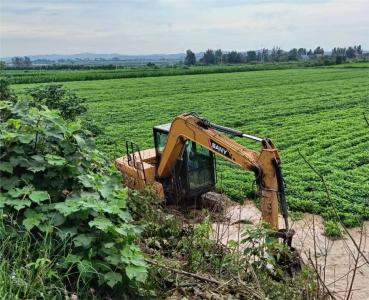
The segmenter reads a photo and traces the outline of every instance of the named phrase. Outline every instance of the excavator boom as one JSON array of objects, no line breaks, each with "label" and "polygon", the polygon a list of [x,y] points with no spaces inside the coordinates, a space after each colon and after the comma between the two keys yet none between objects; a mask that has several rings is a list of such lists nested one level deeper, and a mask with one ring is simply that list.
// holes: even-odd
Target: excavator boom
[{"label": "excavator boom", "polygon": [[[271,141],[267,139],[262,139],[233,130],[207,121],[192,113],[179,115],[172,123],[167,142],[163,152],[161,158],[157,173],[158,178],[164,178],[170,176],[174,171],[177,159],[183,151],[187,140],[193,141],[219,156],[238,165],[242,168],[254,172],[260,196],[260,203],[263,219],[270,224],[273,228],[278,229],[279,201],[279,194],[283,186],[279,186],[282,181],[276,177],[281,174],[277,172],[276,167],[280,165],[280,160],[278,152]],[[248,149],[220,132],[222,131],[236,136],[250,138],[262,143],[262,148],[260,153]]]}]

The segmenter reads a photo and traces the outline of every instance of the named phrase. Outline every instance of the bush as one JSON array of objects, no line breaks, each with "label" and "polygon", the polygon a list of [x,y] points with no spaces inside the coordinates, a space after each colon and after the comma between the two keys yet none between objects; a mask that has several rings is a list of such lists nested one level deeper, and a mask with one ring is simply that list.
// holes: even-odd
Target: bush
[{"label": "bush", "polygon": [[9,81],[5,78],[0,78],[0,100],[12,100],[14,97],[13,91],[10,89],[9,85]]},{"label": "bush", "polygon": [[60,84],[48,84],[50,85],[41,86],[33,88],[28,90],[28,93],[33,99],[34,104],[39,107],[43,105],[47,106],[50,109],[58,109],[62,117],[67,120],[74,120],[78,116],[87,111],[86,99],[82,98],[78,96],[74,93],[66,89]]},{"label": "bush", "polygon": [[330,237],[334,238],[338,238],[342,237],[342,231],[338,223],[332,220],[328,220],[324,222],[325,228],[325,234]]},{"label": "bush", "polygon": [[[147,274],[147,267],[140,250],[134,243],[141,229],[132,223],[132,218],[126,206],[127,196],[126,190],[121,188],[121,176],[111,170],[111,166],[100,152],[95,149],[94,139],[88,137],[78,122],[68,123],[59,116],[57,112],[44,108],[33,107],[27,102],[2,102],[0,106],[1,127],[0,208],[1,217],[5,214],[3,222],[7,224],[20,224],[29,232],[44,239],[51,236],[54,244],[51,248],[58,248],[57,243],[67,243],[70,250],[65,257],[60,257],[57,269],[60,274],[65,274],[65,282],[71,283],[73,290],[79,290],[88,283],[92,286],[99,286],[100,291],[105,292],[115,288],[126,294],[128,286],[140,284],[145,281]],[[25,298],[26,294],[18,297]]]}]

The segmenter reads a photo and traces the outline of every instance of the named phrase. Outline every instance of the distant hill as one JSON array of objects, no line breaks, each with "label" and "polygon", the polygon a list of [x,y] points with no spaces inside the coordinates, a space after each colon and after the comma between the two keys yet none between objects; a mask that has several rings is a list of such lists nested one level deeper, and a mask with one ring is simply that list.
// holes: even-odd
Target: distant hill
[{"label": "distant hill", "polygon": [[[27,55],[32,61],[39,60],[48,60],[52,61],[65,60],[119,60],[148,61],[174,60],[184,60],[185,56],[185,53],[165,54],[136,55],[128,55],[115,53],[107,54],[103,54],[91,53],[85,52],[87,53],[72,54],[68,55],[58,54],[32,55]],[[3,57],[0,59],[10,63],[12,57]]]}]

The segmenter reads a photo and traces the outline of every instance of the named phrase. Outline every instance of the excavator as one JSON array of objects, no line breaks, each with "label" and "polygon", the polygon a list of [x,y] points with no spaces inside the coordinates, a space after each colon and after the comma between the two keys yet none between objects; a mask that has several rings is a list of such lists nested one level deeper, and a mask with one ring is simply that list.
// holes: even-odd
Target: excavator
[{"label": "excavator", "polygon": [[[284,183],[281,168],[281,161],[278,151],[271,140],[267,138],[261,138],[230,128],[213,123],[193,112],[178,115],[171,123],[154,126],[153,131],[155,148],[140,151],[139,147],[132,142],[126,142],[126,155],[115,160],[115,165],[122,173],[125,185],[132,189],[142,190],[149,186],[153,187],[158,197],[169,202],[175,199],[185,203],[215,189],[216,182],[215,161],[215,156],[219,156],[245,169],[254,173],[259,196],[262,218],[269,226],[275,237],[287,244],[291,251],[296,251],[291,245],[294,233],[293,229],[289,229],[287,208],[284,190]],[[261,144],[261,152],[253,151],[238,143],[228,136],[250,139]],[[279,213],[284,217],[284,228],[279,227]]]}]

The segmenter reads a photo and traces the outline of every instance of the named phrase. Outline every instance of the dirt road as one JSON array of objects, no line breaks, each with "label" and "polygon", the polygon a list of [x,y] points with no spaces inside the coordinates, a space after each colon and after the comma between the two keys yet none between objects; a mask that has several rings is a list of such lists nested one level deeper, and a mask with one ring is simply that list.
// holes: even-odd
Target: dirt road
[{"label": "dirt road", "polygon": [[[357,253],[357,251],[354,245],[347,235],[343,238],[338,240],[334,240],[327,238],[324,234],[324,228],[323,221],[321,217],[309,214],[304,214],[303,219],[296,221],[290,220],[291,227],[296,231],[293,244],[300,252],[306,263],[309,249],[315,262],[315,257],[314,253],[317,253],[316,260],[327,285],[334,294],[337,299],[345,299],[347,295],[353,273],[352,270]],[[239,241],[244,224],[240,223],[231,225],[240,220],[246,220],[251,223],[256,224],[261,221],[261,214],[258,208],[250,200],[243,205],[233,204],[227,205],[224,213],[225,217],[223,221],[213,223],[213,238],[218,240],[225,244],[230,240]],[[352,290],[352,299],[360,300],[369,299],[369,266],[360,257]],[[369,222],[365,222],[363,228],[363,233],[361,245],[362,251],[369,260]],[[356,242],[360,244],[360,228],[356,228],[348,230]],[[283,219],[280,217],[280,224],[283,225]]]}]

